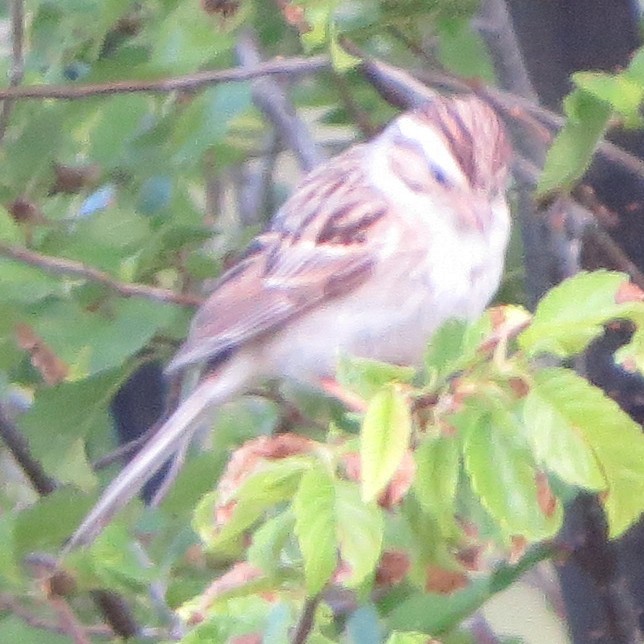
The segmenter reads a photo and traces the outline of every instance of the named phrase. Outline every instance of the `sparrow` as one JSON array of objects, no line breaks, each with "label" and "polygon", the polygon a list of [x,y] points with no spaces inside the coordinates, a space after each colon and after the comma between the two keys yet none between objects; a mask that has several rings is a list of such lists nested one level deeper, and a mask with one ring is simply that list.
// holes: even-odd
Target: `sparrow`
[{"label": "sparrow", "polygon": [[451,318],[471,319],[480,315],[500,284],[510,227],[510,216],[505,194],[511,151],[500,120],[490,106],[474,95],[451,97],[436,97],[417,109],[401,114],[370,142],[355,145],[308,174],[276,214],[268,230],[255,238],[239,261],[219,278],[209,296],[195,316],[187,339],[167,367],[169,374],[196,367],[200,370],[199,383],[151,439],[111,483],[66,545],[66,550],[90,543],[118,510],[137,494],[146,481],[190,438],[205,410],[216,407],[270,378],[283,378],[317,388],[332,380],[340,356],[360,357],[398,364],[419,364],[428,341],[438,327]]}]

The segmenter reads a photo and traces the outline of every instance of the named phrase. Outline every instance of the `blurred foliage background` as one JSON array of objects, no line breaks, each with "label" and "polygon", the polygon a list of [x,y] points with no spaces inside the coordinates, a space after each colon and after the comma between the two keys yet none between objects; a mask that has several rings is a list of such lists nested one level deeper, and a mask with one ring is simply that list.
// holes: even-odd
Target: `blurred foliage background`
[{"label": "blurred foliage background", "polygon": [[[616,16],[629,15],[628,30],[615,26],[625,50],[621,59],[582,65],[583,73],[547,59],[564,18],[577,10],[562,1],[551,25],[526,2],[459,0],[56,0],[10,0],[0,8],[0,76],[7,79],[0,93],[0,426],[14,457],[3,454],[0,529],[4,546],[0,555],[0,637],[8,641],[103,641],[126,635],[134,641],[165,641],[184,634],[184,641],[242,642],[427,641],[427,635],[391,633],[391,629],[414,630],[411,618],[429,610],[412,602],[388,622],[404,593],[395,590],[381,606],[363,590],[333,598],[325,607],[307,603],[291,579],[281,579],[287,599],[270,607],[243,569],[232,583],[246,590],[209,614],[210,623],[185,635],[169,610],[197,596],[240,557],[239,550],[206,557],[190,524],[197,501],[216,484],[233,450],[249,439],[306,426],[308,436],[320,440],[330,422],[349,432],[352,425],[335,402],[296,393],[297,410],[276,390],[231,404],[215,418],[216,449],[205,449],[190,460],[159,510],[131,506],[90,551],[74,555],[67,570],[56,572],[55,555],[120,464],[113,420],[142,434],[163,410],[165,390],[156,366],[173,354],[206,287],[263,227],[306,171],[351,144],[372,137],[403,107],[415,101],[415,81],[439,91],[479,91],[506,117],[518,151],[511,197],[517,220],[500,301],[533,306],[546,290],[581,267],[621,269],[642,288],[643,172],[641,159],[600,140],[608,133],[621,145],[641,127],[644,68],[635,3],[617,2],[578,28],[596,39],[604,26],[608,43]],[[514,582],[524,568],[510,566],[471,588],[470,596],[437,593],[430,608],[451,626],[441,637],[450,642],[497,641],[480,614],[461,625],[470,608]],[[616,367],[611,344],[608,366],[618,401],[640,423],[642,376]],[[563,105],[546,92],[537,53],[522,64],[519,47],[538,48],[543,28],[544,67],[570,92]],[[123,388],[143,367],[145,385],[125,395]],[[131,547],[130,529],[135,523],[147,549]],[[630,641],[634,631],[624,626],[622,640],[608,629],[605,642]],[[642,333],[630,343],[641,370]],[[276,540],[285,527],[274,522],[264,535]],[[553,553],[546,549],[534,551],[528,567]],[[632,183],[606,177],[606,167],[626,175]],[[317,609],[316,627],[304,628],[310,608]],[[625,614],[644,598],[634,590]],[[622,330],[618,345],[630,341],[631,327]],[[547,596],[559,611],[556,590]],[[563,106],[566,121],[555,114]]]}]

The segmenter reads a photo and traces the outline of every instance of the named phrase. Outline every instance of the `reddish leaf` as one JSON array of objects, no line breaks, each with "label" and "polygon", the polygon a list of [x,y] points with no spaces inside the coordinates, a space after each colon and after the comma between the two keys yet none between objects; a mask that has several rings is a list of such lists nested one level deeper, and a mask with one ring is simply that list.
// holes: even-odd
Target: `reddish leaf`
[{"label": "reddish leaf", "polygon": [[513,536],[511,539],[511,545],[510,552],[508,558],[508,562],[512,565],[516,564],[523,556],[525,553],[529,544],[528,540],[522,536]]},{"label": "reddish leaf", "polygon": [[217,506],[215,513],[215,524],[219,526],[225,525],[230,519],[236,506],[235,494],[243,483],[253,474],[259,470],[264,462],[278,460],[299,454],[306,454],[313,450],[317,443],[309,439],[290,433],[285,433],[277,436],[262,436],[246,442],[234,452],[217,487],[220,501]]},{"label": "reddish leaf", "polygon": [[439,594],[451,594],[466,587],[469,583],[469,578],[464,572],[451,570],[434,565],[429,565],[427,568],[425,587],[426,592],[431,592]]},{"label": "reddish leaf", "polygon": [[[410,451],[407,451],[403,456],[402,460],[390,482],[380,495],[378,499],[378,503],[382,508],[390,509],[399,504],[403,499],[409,490],[414,480],[416,472],[416,464]],[[343,461],[347,478],[353,481],[360,481],[361,477],[361,472],[360,455],[356,451],[343,455]]]},{"label": "reddish leaf", "polygon": [[618,288],[615,298],[616,303],[619,304],[630,302],[640,302],[644,301],[644,292],[640,287],[633,283],[625,280]]},{"label": "reddish leaf", "polygon": [[199,598],[199,604],[195,607],[187,618],[187,622],[192,625],[202,622],[210,607],[214,603],[224,595],[236,590],[241,589],[250,583],[259,579],[263,576],[263,572],[259,569],[246,562],[238,562],[227,572],[214,581]]},{"label": "reddish leaf", "polygon": [[239,636],[233,637],[230,641],[231,644],[261,644],[263,640],[262,635],[255,633]]},{"label": "reddish leaf", "polygon": [[34,331],[31,326],[24,324],[18,324],[15,331],[17,344],[20,348],[28,352],[33,366],[41,375],[46,384],[52,386],[65,380],[68,373],[68,367],[38,335]]},{"label": "reddish leaf", "polygon": [[376,573],[376,584],[379,586],[392,586],[401,582],[409,570],[410,566],[410,560],[408,554],[402,551],[385,551],[382,555]]},{"label": "reddish leaf", "polygon": [[541,472],[537,472],[535,477],[537,488],[537,498],[539,506],[546,517],[552,517],[557,508],[557,500],[551,489],[547,478],[545,474]]}]

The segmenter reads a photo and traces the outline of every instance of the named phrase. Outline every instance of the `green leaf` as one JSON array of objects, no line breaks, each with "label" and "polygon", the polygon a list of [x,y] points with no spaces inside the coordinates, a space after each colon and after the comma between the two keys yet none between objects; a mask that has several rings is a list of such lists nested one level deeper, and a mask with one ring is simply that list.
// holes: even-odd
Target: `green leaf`
[{"label": "green leaf", "polygon": [[534,455],[548,471],[552,472],[569,484],[596,491],[605,489],[606,481],[594,453],[578,428],[546,397],[542,395],[542,387],[535,384],[525,399],[523,409],[523,422],[526,432],[526,437],[531,444]]},{"label": "green leaf", "polygon": [[634,54],[628,67],[626,73],[632,78],[642,85],[644,85],[644,47],[640,47],[640,49]]},{"label": "green leaf", "polygon": [[382,547],[384,531],[384,524],[382,510],[377,504],[363,502],[357,485],[344,481],[336,481],[337,507],[337,527],[341,556],[351,572],[345,584],[350,587],[354,587],[362,583],[369,575],[373,574],[380,558]]},{"label": "green leaf", "polygon": [[485,82],[494,83],[495,77],[494,70],[491,59],[483,39],[473,27],[468,15],[467,19],[444,20],[439,23],[437,32],[438,44],[438,56],[441,63],[459,76],[469,78],[477,78]]},{"label": "green leaf", "polygon": [[323,0],[319,2],[305,6],[305,15],[306,21],[311,29],[299,35],[304,48],[307,53],[324,46],[328,41],[330,25],[332,21],[332,15],[338,0]]},{"label": "green leaf", "polygon": [[541,400],[550,404],[557,414],[563,418],[580,433],[593,450],[608,484],[607,495],[603,497],[608,519],[610,537],[617,537],[636,521],[644,510],[644,438],[640,426],[634,421],[611,399],[605,396],[603,392],[569,370],[551,367],[535,374],[535,389]]},{"label": "green leaf", "polygon": [[414,490],[419,502],[425,511],[435,516],[445,533],[454,523],[455,502],[460,466],[460,456],[459,449],[456,439],[449,437],[439,436],[425,440],[415,452],[415,457],[417,468],[414,480]]},{"label": "green leaf", "polygon": [[552,548],[547,545],[540,545],[529,549],[524,557],[515,565],[500,565],[486,578],[473,579],[467,587],[449,595],[421,592],[410,593],[408,589],[401,587],[393,591],[380,602],[380,612],[386,617],[391,628],[406,631],[410,629],[439,636],[448,633],[480,608],[482,604],[494,594],[506,589],[526,572],[540,562],[553,556]]},{"label": "green leaf", "polygon": [[216,493],[206,495],[196,509],[193,523],[195,531],[199,534],[206,547],[211,550],[225,549],[258,520],[267,509],[281,502],[291,499],[297,491],[301,477],[310,466],[310,460],[306,458],[291,457],[262,464],[260,470],[247,478],[226,502],[235,502],[232,515],[220,531],[216,532],[213,525],[213,506],[222,501]]},{"label": "green leaf", "polygon": [[573,82],[580,88],[600,100],[610,104],[610,106],[628,119],[637,119],[639,115],[639,108],[644,98],[644,85],[624,74],[613,75],[599,72],[578,72],[572,75]]},{"label": "green leaf", "polygon": [[436,636],[452,629],[473,612],[490,596],[488,579],[475,579],[465,588],[449,595],[421,592],[403,594],[401,589],[399,598],[392,593],[384,608],[386,617],[392,629],[407,631],[411,629],[419,632],[430,633]]},{"label": "green leaf", "polygon": [[33,322],[36,331],[63,361],[70,366],[75,377],[86,377],[121,365],[130,357],[146,346],[158,330],[169,325],[178,313],[178,309],[175,305],[138,298],[120,298],[113,301],[106,311],[91,312],[81,308],[72,301],[54,301],[43,307]]},{"label": "green leaf", "polygon": [[479,350],[481,345],[493,330],[489,314],[485,314],[476,321],[468,323],[461,320],[452,319],[443,324],[434,334],[428,344],[424,358],[425,367],[428,373],[430,386],[435,386],[441,383],[456,372],[466,368],[481,358]]},{"label": "green leaf", "polygon": [[163,502],[161,507],[166,512],[176,516],[192,514],[193,509],[202,496],[214,488],[224,466],[228,455],[226,451],[220,448],[206,450],[193,456],[185,463]]},{"label": "green leaf", "polygon": [[12,585],[20,586],[22,574],[21,566],[15,552],[15,532],[18,513],[9,511],[5,511],[0,518],[0,542],[4,545],[0,551],[0,576],[3,586]]},{"label": "green leaf", "polygon": [[173,11],[168,12],[161,24],[154,30],[154,39],[150,59],[163,69],[171,70],[175,74],[192,71],[196,69],[214,56],[230,49],[233,42],[233,34],[226,32],[221,26],[217,27],[216,18],[208,15],[193,4],[180,2]]},{"label": "green leaf", "polygon": [[89,554],[96,577],[107,587],[128,590],[141,590],[158,576],[158,571],[152,566],[146,565],[132,540],[132,534],[121,523],[112,523],[100,534],[90,548]]},{"label": "green leaf", "polygon": [[199,165],[204,152],[222,140],[228,131],[232,122],[251,106],[252,100],[250,82],[223,84],[206,90],[194,99],[176,120],[172,141],[174,162],[181,166]]},{"label": "green leaf", "polygon": [[[74,237],[77,245],[81,246],[81,251],[96,253],[94,246],[101,248],[111,248],[113,253],[119,251],[117,258],[121,258],[127,253],[136,251],[150,236],[150,225],[147,219],[139,215],[128,207],[115,205],[77,223],[74,230]],[[84,260],[82,256],[77,259]]]},{"label": "green leaf", "polygon": [[292,506],[295,517],[295,533],[298,539],[303,556],[306,585],[308,594],[313,597],[322,590],[332,575],[338,563],[336,529],[336,493],[333,477],[324,466],[318,465],[308,471],[303,475]]},{"label": "green leaf", "polygon": [[35,303],[51,295],[63,294],[64,286],[62,281],[46,274],[42,270],[8,259],[0,257],[0,301],[4,303],[24,304]]},{"label": "green leaf", "polygon": [[446,322],[436,331],[428,345],[425,355],[425,365],[428,372],[437,378],[457,370],[456,366],[463,356],[463,349],[465,341],[465,336],[468,326],[465,321],[452,319]]},{"label": "green leaf", "polygon": [[36,178],[49,171],[50,164],[55,160],[55,155],[58,150],[66,131],[65,122],[66,111],[70,108],[62,104],[47,104],[42,102],[38,105],[22,105],[12,113],[12,121],[23,123],[23,128],[21,132],[15,127],[12,137],[8,137],[4,144],[4,153],[0,158],[4,157],[3,168],[4,181],[8,179],[17,186],[22,186],[23,191]]},{"label": "green leaf", "polygon": [[9,615],[0,619],[0,640],[7,642],[20,642],[24,644],[69,644],[70,639],[68,635],[60,635],[50,631],[37,629],[16,616]]},{"label": "green leaf", "polygon": [[564,107],[567,117],[567,121],[556,137],[547,155],[544,168],[537,187],[538,196],[543,196],[558,190],[568,190],[582,177],[589,165],[596,146],[604,134],[611,114],[611,109],[609,104],[582,90],[575,90],[564,100]]},{"label": "green leaf", "polygon": [[329,51],[333,67],[337,72],[345,72],[356,67],[361,63],[361,59],[350,54],[338,43],[339,32],[336,22],[332,21],[329,26]]},{"label": "green leaf", "polygon": [[344,356],[339,359],[336,374],[336,378],[343,388],[354,392],[368,400],[378,393],[386,385],[392,383],[410,383],[415,376],[415,369],[411,367],[400,366],[368,359]]},{"label": "green leaf", "polygon": [[[255,587],[253,596],[233,597],[227,600],[214,603],[202,597],[180,608],[179,613],[183,620],[188,620],[191,616],[198,617],[202,621],[186,635],[181,640],[182,644],[219,644],[234,642],[238,636],[250,635],[262,632],[273,605],[260,596],[259,592],[263,590],[270,591],[270,588],[261,588],[261,580],[247,584]],[[204,603],[209,609],[203,614]]]},{"label": "green leaf", "polygon": [[627,278],[623,273],[603,271],[582,272],[566,280],[549,291],[538,304],[532,323],[518,338],[519,346],[531,356],[541,353],[550,353],[562,357],[567,357],[581,352],[589,343],[603,332],[603,324],[618,317],[629,309],[629,305],[617,304],[616,297],[619,287],[626,282]]},{"label": "green leaf", "polygon": [[396,385],[391,385],[382,390],[372,398],[362,423],[360,442],[360,448],[362,487],[362,495],[366,502],[375,500],[392,479],[408,447],[412,426],[412,420],[407,399],[400,387]]},{"label": "green leaf", "polygon": [[117,166],[123,155],[124,151],[131,139],[141,130],[144,119],[151,112],[153,104],[149,97],[140,94],[136,95],[124,95],[112,96],[98,104],[98,118],[90,133],[90,159],[108,168]]},{"label": "green leaf", "polygon": [[54,473],[64,482],[74,483],[86,488],[90,482],[90,474],[87,468],[86,456],[79,442],[93,432],[99,432],[106,436],[111,430],[111,421],[108,411],[109,402],[123,381],[125,374],[121,369],[76,382],[67,382],[39,392],[33,405],[18,421],[28,440],[33,453],[47,471]]},{"label": "green leaf", "polygon": [[464,428],[464,463],[474,491],[479,497],[482,504],[498,524],[507,537],[518,535],[524,536],[530,540],[538,540],[552,537],[560,527],[562,519],[562,510],[559,503],[551,515],[547,516],[539,505],[535,465],[522,441],[518,422],[511,413],[500,406],[491,404],[487,409],[483,408],[470,416],[469,427]]},{"label": "green leaf", "polygon": [[23,240],[23,235],[19,227],[15,222],[10,214],[5,207],[0,206],[0,241],[12,244],[21,244]]},{"label": "green leaf", "polygon": [[71,488],[67,487],[55,491],[24,510],[18,515],[14,532],[16,549],[16,556],[20,558],[26,553],[34,551],[56,551],[61,547],[65,539],[71,535],[91,506],[92,499]]},{"label": "green leaf", "polygon": [[254,532],[252,542],[248,549],[247,558],[249,563],[259,568],[269,576],[275,575],[282,562],[282,552],[294,531],[295,518],[291,510],[286,510],[269,519]]},{"label": "green leaf", "polygon": [[404,632],[400,631],[394,631],[387,640],[385,644],[426,644],[428,641],[428,634],[414,631],[408,631]]}]

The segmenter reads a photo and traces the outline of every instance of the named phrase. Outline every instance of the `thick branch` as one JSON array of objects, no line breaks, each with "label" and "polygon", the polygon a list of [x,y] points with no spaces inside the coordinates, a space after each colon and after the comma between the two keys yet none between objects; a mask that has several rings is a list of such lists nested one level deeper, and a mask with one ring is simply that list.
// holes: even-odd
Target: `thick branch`
[{"label": "thick branch", "polygon": [[[253,100],[274,126],[280,137],[296,155],[302,169],[306,172],[310,171],[324,160],[318,149],[312,136],[306,124],[300,119],[282,87],[273,78],[260,78],[252,82]],[[245,32],[239,37],[236,49],[236,53],[242,68],[249,70],[255,69],[262,65],[261,56],[256,42],[251,32]]]},{"label": "thick branch", "polygon": [[199,295],[178,293],[170,290],[138,283],[129,283],[120,281],[105,272],[77,261],[45,255],[22,247],[0,243],[0,255],[40,268],[52,274],[80,278],[100,284],[125,297],[141,297],[157,301],[167,302],[189,307],[198,306],[203,300]]}]

